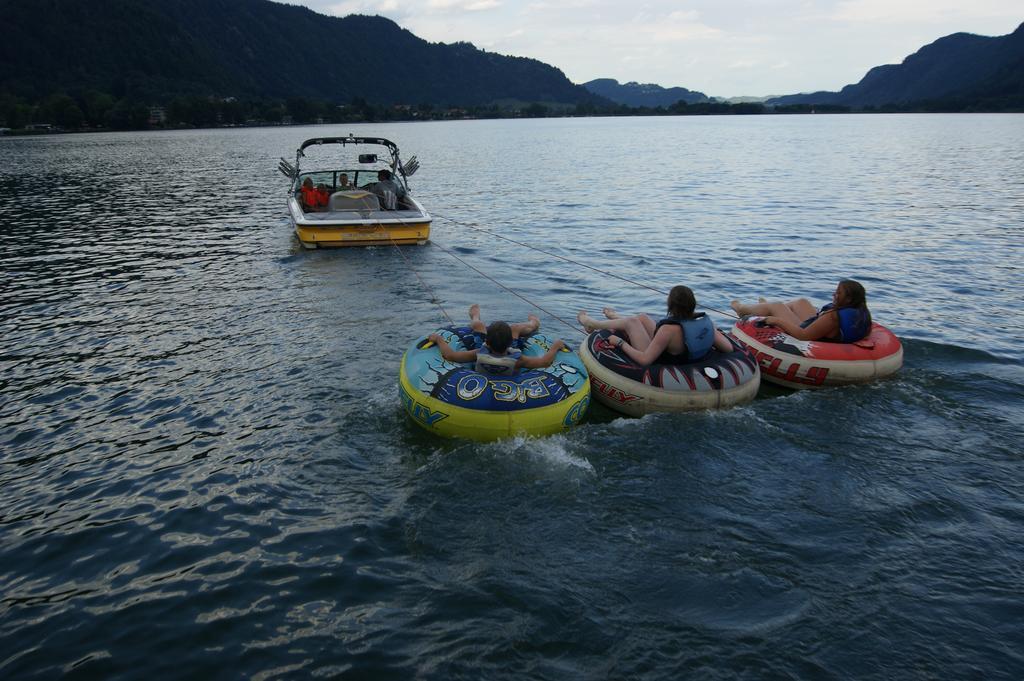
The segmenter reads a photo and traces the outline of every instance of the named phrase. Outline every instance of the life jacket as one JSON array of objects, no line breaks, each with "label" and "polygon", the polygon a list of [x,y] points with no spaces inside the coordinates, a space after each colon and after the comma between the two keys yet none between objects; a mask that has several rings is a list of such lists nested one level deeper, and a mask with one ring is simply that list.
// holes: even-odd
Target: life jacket
[{"label": "life jacket", "polygon": [[315,187],[311,187],[301,186],[301,194],[303,203],[311,208],[319,207],[319,190]]},{"label": "life jacket", "polygon": [[520,350],[514,350],[510,348],[505,354],[497,355],[493,354],[486,345],[478,351],[476,364],[475,368],[477,372],[493,375],[506,376],[514,375],[516,372],[516,366],[522,354]]},{"label": "life jacket", "polygon": [[702,312],[689,319],[682,319],[671,317],[666,317],[657,323],[656,330],[666,324],[672,324],[680,326],[684,335],[685,349],[685,355],[673,355],[667,352],[662,353],[662,357],[679,358],[686,362],[692,362],[701,359],[708,354],[713,345],[715,328],[711,320]]},{"label": "life jacket", "polygon": [[[851,343],[859,341],[869,334],[871,329],[871,317],[867,309],[851,307],[844,307],[837,310],[839,334],[838,342]],[[834,305],[830,303],[820,309],[818,316],[834,309]]]},{"label": "life jacket", "polygon": [[324,189],[316,188],[315,192],[316,200],[316,207],[327,207],[329,203],[330,193],[328,190]]}]

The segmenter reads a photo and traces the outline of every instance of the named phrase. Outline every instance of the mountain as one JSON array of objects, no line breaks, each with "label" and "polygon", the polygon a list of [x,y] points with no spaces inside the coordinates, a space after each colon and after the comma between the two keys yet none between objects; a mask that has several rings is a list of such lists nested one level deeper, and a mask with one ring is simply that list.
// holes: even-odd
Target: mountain
[{"label": "mountain", "polygon": [[342,18],[320,15],[307,8],[259,0],[0,0],[0,91],[34,100],[58,91],[91,90],[159,102],[175,95],[270,97],[307,97],[343,103],[357,97],[376,104],[484,105],[500,100],[572,104],[602,100],[569,81],[560,70],[539,61],[484,52],[467,43],[429,43],[385,18],[355,15]]},{"label": "mountain", "polygon": [[812,104],[836,104],[857,107],[904,104],[944,100],[959,100],[986,107],[1004,108],[1008,106],[1024,107],[1024,23],[1012,33],[998,38],[964,33],[951,34],[923,47],[897,65],[884,65],[873,68],[856,84],[847,85],[839,92],[819,92],[778,97],[767,101],[771,105]]},{"label": "mountain", "polygon": [[689,104],[710,101],[704,93],[693,91],[680,87],[664,88],[655,84],[642,84],[635,82],[620,84],[617,80],[609,78],[601,78],[584,83],[582,86],[592,93],[599,95],[616,103],[634,107],[667,107],[681,100]]},{"label": "mountain", "polygon": [[731,104],[752,103],[763,103],[769,100],[777,98],[779,95],[769,95],[767,96],[745,96],[723,97],[712,97],[713,100]]}]

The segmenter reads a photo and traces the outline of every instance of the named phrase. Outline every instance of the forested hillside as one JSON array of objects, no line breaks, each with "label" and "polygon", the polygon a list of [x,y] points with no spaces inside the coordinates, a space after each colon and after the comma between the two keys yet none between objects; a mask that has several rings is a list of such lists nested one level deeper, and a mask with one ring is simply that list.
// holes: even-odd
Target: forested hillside
[{"label": "forested hillside", "polygon": [[633,107],[668,107],[680,101],[690,104],[709,101],[708,97],[703,93],[680,87],[665,88],[655,84],[642,84],[635,82],[620,84],[617,80],[609,78],[602,78],[583,83],[583,87],[595,94],[599,95],[617,103]]},{"label": "forested hillside", "polygon": [[166,102],[178,95],[230,97],[305,97],[342,103],[358,98],[370,103],[446,106],[482,106],[501,100],[569,104],[601,101],[582,87],[574,85],[558,69],[535,60],[487,53],[467,43],[428,43],[385,18],[364,16],[328,17],[305,8],[257,0],[0,0],[0,92],[34,101],[57,92],[91,91],[153,103]]},{"label": "forested hillside", "polygon": [[784,96],[762,104],[712,102],[701,92],[603,78],[574,86],[559,69],[533,59],[492,54],[467,43],[429,43],[385,18],[355,15],[341,18],[320,15],[307,8],[262,0],[0,0],[0,128],[22,129],[31,124],[68,130],[389,120],[419,120],[432,118],[565,115],[697,115],[858,111],[1024,111],[1024,24],[1008,36],[988,37],[957,33],[925,46],[899,64],[872,68],[859,83],[831,92]]}]

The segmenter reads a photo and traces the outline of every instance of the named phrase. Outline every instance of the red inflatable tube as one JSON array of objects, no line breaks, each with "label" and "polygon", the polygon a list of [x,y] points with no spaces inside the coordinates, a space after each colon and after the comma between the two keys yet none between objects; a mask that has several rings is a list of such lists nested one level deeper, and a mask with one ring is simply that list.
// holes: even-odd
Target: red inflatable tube
[{"label": "red inflatable tube", "polygon": [[768,381],[791,388],[802,389],[862,383],[893,374],[902,367],[903,349],[899,339],[887,328],[875,323],[867,337],[854,343],[797,340],[775,327],[764,324],[761,317],[751,316],[738,320],[731,333],[758,362],[763,376]]}]

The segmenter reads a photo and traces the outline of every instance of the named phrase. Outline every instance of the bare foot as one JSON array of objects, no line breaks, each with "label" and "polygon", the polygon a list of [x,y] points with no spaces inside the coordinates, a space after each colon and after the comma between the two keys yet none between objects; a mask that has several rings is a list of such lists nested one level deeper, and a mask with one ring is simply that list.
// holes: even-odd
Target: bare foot
[{"label": "bare foot", "polygon": [[587,333],[591,333],[596,329],[593,325],[594,321],[585,311],[581,310],[577,316],[577,320],[584,328]]},{"label": "bare foot", "polygon": [[618,319],[620,316],[615,310],[609,307],[605,307],[602,311],[606,318],[611,319]]},{"label": "bare foot", "polygon": [[469,309],[469,317],[471,321],[480,321],[480,306],[477,304],[472,304]]},{"label": "bare foot", "polygon": [[738,300],[734,300],[730,302],[731,308],[740,316],[744,316],[749,314],[748,308],[744,305]]},{"label": "bare foot", "polygon": [[527,320],[533,323],[533,329],[531,333],[534,333],[539,330],[540,326],[540,318],[533,314],[527,314]]}]

